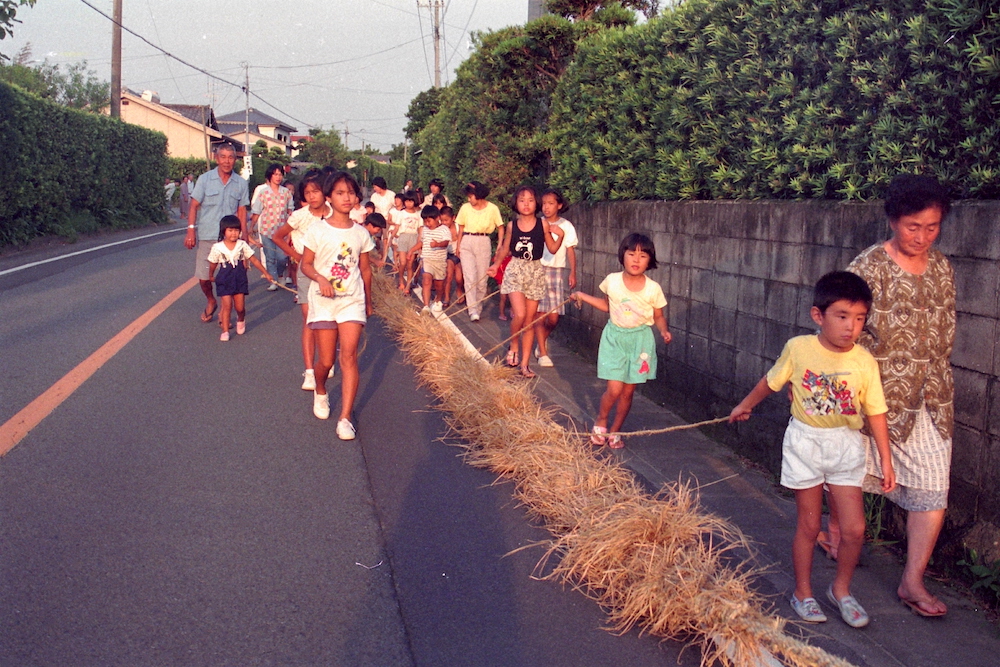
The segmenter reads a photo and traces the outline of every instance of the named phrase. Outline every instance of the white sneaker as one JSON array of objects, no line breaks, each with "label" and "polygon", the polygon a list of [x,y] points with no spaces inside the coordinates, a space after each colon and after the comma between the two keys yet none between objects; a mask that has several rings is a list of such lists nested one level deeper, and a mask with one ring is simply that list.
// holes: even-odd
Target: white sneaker
[{"label": "white sneaker", "polygon": [[430,307],[425,305],[426,306],[423,306],[420,312],[423,313],[430,313],[431,311]]},{"label": "white sneaker", "polygon": [[292,283],[291,279],[289,276],[285,276],[283,280],[283,284],[289,287]]},{"label": "white sneaker", "polygon": [[356,430],[350,420],[346,419],[340,419],[337,424],[336,431],[337,437],[341,440],[353,440],[356,436]]},{"label": "white sneaker", "polygon": [[476,322],[480,321],[480,315],[478,314],[471,314],[470,317],[470,321],[472,322]]},{"label": "white sneaker", "polygon": [[549,368],[554,366],[554,365],[551,359],[548,355],[543,355],[537,358],[539,367],[544,367]]},{"label": "white sneaker", "polygon": [[308,369],[303,372],[303,382],[300,388],[305,391],[314,391],[316,388],[316,383],[314,371],[313,369]]},{"label": "white sneaker", "polygon": [[441,302],[439,301],[435,301],[431,306],[431,310],[434,312],[441,312],[443,308]]},{"label": "white sneaker", "polygon": [[320,419],[325,420],[329,418],[330,412],[329,398],[328,394],[320,395],[314,392],[314,399],[313,412],[316,417]]},{"label": "white sneaker", "polygon": [[271,291],[271,292],[279,290],[278,289],[278,285],[274,283],[272,283],[267,287],[267,291]]}]

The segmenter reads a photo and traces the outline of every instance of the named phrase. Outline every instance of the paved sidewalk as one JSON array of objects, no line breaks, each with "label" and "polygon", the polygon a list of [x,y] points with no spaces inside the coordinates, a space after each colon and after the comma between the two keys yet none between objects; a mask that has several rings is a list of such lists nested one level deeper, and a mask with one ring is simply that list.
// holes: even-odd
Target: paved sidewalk
[{"label": "paved sidewalk", "polygon": [[[940,667],[944,665],[983,667],[1000,665],[1000,630],[988,621],[986,614],[961,592],[931,581],[928,587],[950,606],[945,618],[926,619],[915,616],[894,595],[903,567],[895,555],[883,549],[867,549],[851,589],[873,618],[869,627],[858,631],[845,625],[822,593],[835,574],[835,564],[816,551],[813,575],[815,591],[831,621],[801,630],[817,645],[860,666]],[[794,498],[779,487],[771,475],[746,467],[729,449],[694,429],[662,435],[627,439],[626,447],[615,454],[654,490],[677,479],[701,485],[702,504],[711,511],[732,521],[759,545],[760,565],[768,569],[758,581],[758,591],[773,601],[776,613],[792,620],[794,614],[786,601],[794,587],[789,551],[795,528]],[[593,364],[558,344],[558,329],[549,347],[555,368],[531,367],[538,375],[536,392],[561,407],[583,430],[589,428],[604,387]],[[479,350],[487,350],[509,336],[509,323],[497,320],[496,298],[484,310],[481,322],[472,323],[464,312],[452,320]],[[637,393],[625,431],[665,427],[685,422],[673,413]],[[492,356],[501,359],[507,350],[505,346]]]}]

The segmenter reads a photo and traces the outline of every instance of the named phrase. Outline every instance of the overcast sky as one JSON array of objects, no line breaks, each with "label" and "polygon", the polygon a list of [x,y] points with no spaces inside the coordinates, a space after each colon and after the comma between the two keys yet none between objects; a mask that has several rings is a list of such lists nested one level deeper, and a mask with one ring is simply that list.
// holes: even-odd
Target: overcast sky
[{"label": "overcast sky", "polygon": [[[349,148],[359,148],[362,140],[384,151],[403,140],[404,114],[412,97],[433,84],[433,46],[428,9],[418,9],[418,0],[123,0],[123,25],[176,56],[227,81],[243,85],[242,61],[249,62],[250,89],[268,103],[251,97],[251,106],[290,123],[303,134],[310,127],[349,129]],[[79,0],[38,0],[34,8],[19,8],[13,36],[0,42],[0,52],[11,56],[30,41],[34,58],[64,65],[85,59],[101,80],[110,80],[111,22]],[[212,104],[218,116],[245,108],[242,90],[198,72],[166,56],[129,33],[123,32],[123,85],[136,91],[155,90],[163,103]],[[526,22],[528,0],[445,0],[443,83],[447,83],[462,60],[468,56],[469,35],[475,31],[493,30]],[[110,16],[113,0],[85,0]]]}]

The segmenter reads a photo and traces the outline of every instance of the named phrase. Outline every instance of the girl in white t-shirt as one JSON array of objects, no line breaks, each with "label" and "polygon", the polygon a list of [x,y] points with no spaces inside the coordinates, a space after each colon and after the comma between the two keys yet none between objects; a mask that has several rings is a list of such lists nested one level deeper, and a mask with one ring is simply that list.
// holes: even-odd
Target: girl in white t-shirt
[{"label": "girl in white t-shirt", "polygon": [[302,272],[314,282],[309,292],[308,325],[315,337],[318,355],[315,367],[316,388],[314,392],[313,413],[319,419],[329,419],[330,406],[326,388],[327,377],[334,364],[339,343],[341,378],[341,407],[336,433],[341,440],[353,440],[357,434],[350,418],[359,383],[357,358],[358,344],[368,317],[372,312],[371,295],[371,272],[368,253],[376,247],[367,230],[350,219],[353,197],[361,191],[353,176],[346,172],[337,172],[327,177],[323,187],[333,211],[331,217],[310,226],[305,235]]},{"label": "girl in white t-shirt", "polygon": [[[298,185],[298,197],[305,204],[291,214],[285,224],[276,231],[272,238],[293,262],[301,265],[304,250],[303,239],[310,226],[317,222],[323,221],[332,216],[333,211],[326,198],[323,188],[322,173],[316,169],[311,169],[305,175]],[[315,353],[315,340],[312,329],[307,326],[309,308],[308,303],[308,294],[312,281],[301,272],[297,272],[297,290],[296,299],[302,312],[302,322],[301,341],[304,364],[303,381],[300,389],[313,392],[316,388],[314,365]]]},{"label": "girl in white t-shirt", "polygon": [[578,236],[572,223],[560,216],[566,205],[565,200],[559,190],[549,189],[544,192],[541,199],[541,207],[542,213],[550,228],[559,227],[564,233],[562,244],[555,254],[545,248],[541,262],[545,272],[546,291],[539,304],[538,312],[542,314],[534,326],[537,342],[537,356],[540,367],[552,367],[553,363],[548,354],[547,339],[557,324],[559,316],[565,313],[565,290],[567,286],[571,290],[577,286],[575,248],[578,244]]},{"label": "girl in white t-shirt", "polygon": [[603,331],[598,353],[598,377],[607,381],[607,387],[601,399],[599,412],[592,431],[591,442],[599,446],[606,443],[613,449],[625,446],[620,436],[607,436],[609,414],[616,407],[616,415],[609,432],[619,432],[630,409],[636,385],[655,378],[657,357],[654,338],[649,327],[654,324],[666,344],[672,339],[663,311],[667,303],[660,285],[645,275],[646,270],[657,268],[654,243],[646,235],[631,233],[623,240],[618,250],[618,258],[625,271],[608,275],[598,288],[607,295],[601,299],[578,291],[572,294],[578,303],[585,302],[602,311],[610,313],[610,318]]}]

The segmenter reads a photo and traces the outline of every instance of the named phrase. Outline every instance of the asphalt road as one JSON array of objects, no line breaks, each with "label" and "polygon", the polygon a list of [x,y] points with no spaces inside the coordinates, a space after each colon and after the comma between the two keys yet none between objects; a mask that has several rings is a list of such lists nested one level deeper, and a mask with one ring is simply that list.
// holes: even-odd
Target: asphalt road
[{"label": "asphalt road", "polygon": [[[256,281],[248,298],[248,333],[221,344],[217,326],[197,321],[204,299],[194,287],[134,338],[0,460],[0,665],[657,665],[698,663],[698,653],[632,633],[619,637],[605,631],[603,611],[580,593],[532,576],[542,548],[509,552],[547,539],[511,499],[511,489],[487,472],[466,466],[443,438],[446,426],[376,317],[367,330],[356,416],[359,440],[342,444],[334,435],[334,423],[311,416],[311,395],[300,390],[299,315],[287,292],[269,293]],[[5,422],[117,333],[191,276],[193,255],[182,248],[180,235],[167,235],[5,277],[0,300],[0,424]]]}]

